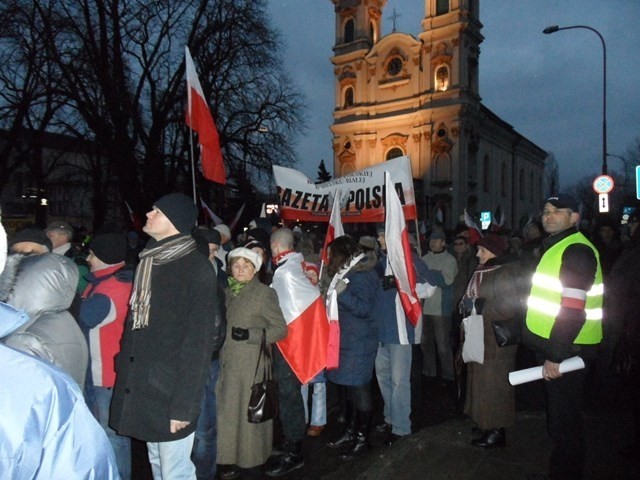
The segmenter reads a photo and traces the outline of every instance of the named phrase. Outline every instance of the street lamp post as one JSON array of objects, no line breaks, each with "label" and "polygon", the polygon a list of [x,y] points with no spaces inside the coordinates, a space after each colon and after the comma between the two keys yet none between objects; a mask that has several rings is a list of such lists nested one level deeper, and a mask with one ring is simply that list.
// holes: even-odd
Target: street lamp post
[{"label": "street lamp post", "polygon": [[603,51],[603,106],[602,135],[603,136],[602,143],[602,174],[607,175],[607,138],[606,115],[606,86],[607,84],[606,79],[607,75],[606,48],[605,41],[602,35],[595,29],[591,27],[583,25],[579,25],[564,27],[560,27],[555,25],[547,27],[543,31],[544,34],[551,34],[562,30],[577,29],[585,29],[594,32],[599,38],[601,42]]}]

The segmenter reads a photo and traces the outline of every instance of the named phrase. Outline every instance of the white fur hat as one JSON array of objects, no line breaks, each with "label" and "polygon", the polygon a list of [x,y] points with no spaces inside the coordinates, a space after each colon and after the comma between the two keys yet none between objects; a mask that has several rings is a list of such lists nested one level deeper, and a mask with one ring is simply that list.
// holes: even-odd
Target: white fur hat
[{"label": "white fur hat", "polygon": [[229,252],[228,256],[229,260],[235,257],[240,257],[244,258],[252,263],[255,267],[257,272],[262,267],[262,260],[261,255],[247,248],[243,247],[238,247]]}]

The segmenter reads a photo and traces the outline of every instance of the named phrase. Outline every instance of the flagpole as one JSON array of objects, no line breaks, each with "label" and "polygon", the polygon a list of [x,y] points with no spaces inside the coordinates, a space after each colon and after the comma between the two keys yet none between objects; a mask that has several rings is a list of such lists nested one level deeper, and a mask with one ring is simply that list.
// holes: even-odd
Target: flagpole
[{"label": "flagpole", "polygon": [[[192,184],[192,192],[194,204],[198,205],[197,204],[196,193],[196,188],[195,165],[194,151],[193,140],[193,132],[189,128],[189,138],[190,152],[191,162]],[[191,112],[189,112],[189,116],[191,120]]]},{"label": "flagpole", "polygon": [[420,235],[418,222],[417,215],[414,219],[416,231],[416,238],[418,254],[421,259],[422,257],[421,248]]}]

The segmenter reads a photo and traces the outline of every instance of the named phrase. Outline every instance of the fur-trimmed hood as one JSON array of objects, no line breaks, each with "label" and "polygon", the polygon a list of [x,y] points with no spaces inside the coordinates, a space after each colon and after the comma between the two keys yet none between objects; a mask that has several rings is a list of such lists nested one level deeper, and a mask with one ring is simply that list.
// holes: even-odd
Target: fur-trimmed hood
[{"label": "fur-trimmed hood", "polygon": [[79,276],[78,270],[71,259],[57,254],[49,253],[48,254],[27,256],[23,255],[9,255],[5,269],[0,276],[0,300],[7,303],[17,309],[24,310],[34,322],[43,312],[57,312],[67,310],[73,301]]},{"label": "fur-trimmed hood", "polygon": [[365,272],[373,269],[377,266],[378,258],[374,251],[368,251],[370,252],[365,252],[365,256],[355,265],[350,269],[350,273],[357,272]]}]

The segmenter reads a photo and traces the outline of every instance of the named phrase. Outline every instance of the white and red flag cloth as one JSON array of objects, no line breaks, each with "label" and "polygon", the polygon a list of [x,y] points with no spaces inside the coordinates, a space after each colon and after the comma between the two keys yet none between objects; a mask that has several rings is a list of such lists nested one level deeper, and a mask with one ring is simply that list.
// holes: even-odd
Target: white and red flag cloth
[{"label": "white and red flag cloth", "polygon": [[137,232],[142,232],[142,229],[144,225],[140,218],[138,216],[132,209],[127,201],[125,200],[124,202],[128,212],[129,216],[133,229]]},{"label": "white and red flag cloth", "polygon": [[223,223],[222,219],[213,212],[212,210],[202,198],[200,195],[200,200],[201,206],[204,211],[211,221],[216,225]]},{"label": "white and red flag cloth", "polygon": [[187,105],[186,123],[190,128],[198,133],[198,141],[200,145],[202,171],[205,178],[212,181],[222,184],[226,183],[224,164],[219,139],[219,135],[208,106],[196,72],[194,63],[188,47],[185,47],[185,58],[188,100]]},{"label": "white and red flag cloth", "polygon": [[291,368],[301,383],[306,384],[325,368],[327,364],[327,353],[329,330],[328,320],[324,302],[317,286],[312,284],[303,271],[303,257],[301,253],[291,252],[283,257],[274,273],[273,280],[271,287],[277,292],[280,306],[288,327],[288,336],[276,343]]},{"label": "white and red flag cloth", "polygon": [[330,219],[328,225],[324,245],[321,254],[321,260],[323,264],[329,264],[328,250],[328,246],[334,239],[344,235],[344,230],[341,218],[341,197],[340,190],[336,190],[332,207]]},{"label": "white and red flag cloth", "polygon": [[229,224],[229,229],[233,232],[237,225],[242,215],[246,205],[246,203],[243,203],[243,204]]},{"label": "white and red flag cloth", "polygon": [[409,236],[401,203],[388,173],[385,173],[386,198],[385,213],[385,239],[387,247],[387,254],[388,264],[395,279],[399,297],[407,318],[413,326],[417,326],[422,314],[422,307],[416,293],[416,274],[412,259],[412,252],[409,240]]},{"label": "white and red flag cloth", "polygon": [[480,240],[483,236],[481,230],[473,219],[469,214],[465,208],[464,213],[464,218],[465,224],[468,228],[469,234],[469,243],[472,245],[476,245]]}]

